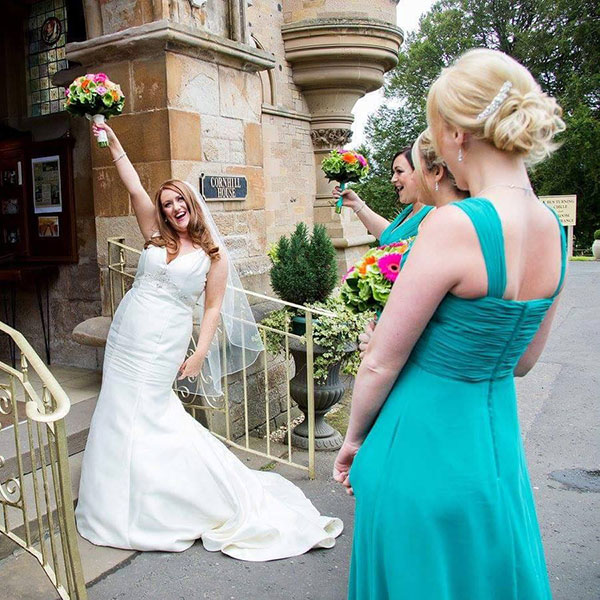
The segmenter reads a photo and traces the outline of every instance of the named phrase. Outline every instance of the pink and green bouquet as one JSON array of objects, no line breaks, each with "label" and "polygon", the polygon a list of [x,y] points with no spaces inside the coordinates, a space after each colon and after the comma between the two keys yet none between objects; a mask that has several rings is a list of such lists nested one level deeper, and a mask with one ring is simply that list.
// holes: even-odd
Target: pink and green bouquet
[{"label": "pink and green bouquet", "polygon": [[[347,183],[352,182],[357,182],[367,175],[369,168],[368,163],[364,156],[353,151],[337,150],[333,150],[322,160],[321,167],[328,181],[334,181],[339,182],[343,191]],[[336,213],[341,213],[342,203],[342,197],[336,203]]]},{"label": "pink and green bouquet", "polygon": [[400,271],[402,261],[413,239],[410,239],[371,249],[351,268],[345,276],[340,290],[340,294],[343,302],[351,311],[358,313],[373,311],[380,313],[383,309],[387,301],[393,285]]},{"label": "pink and green bouquet", "polygon": [[[103,123],[106,118],[120,114],[124,108],[125,97],[119,85],[113,82],[103,73],[89,74],[76,78],[66,90],[66,98],[65,107],[68,112],[78,116],[84,116],[92,120],[96,123]],[[98,145],[103,146],[109,146],[106,134],[103,130],[98,137]]]}]

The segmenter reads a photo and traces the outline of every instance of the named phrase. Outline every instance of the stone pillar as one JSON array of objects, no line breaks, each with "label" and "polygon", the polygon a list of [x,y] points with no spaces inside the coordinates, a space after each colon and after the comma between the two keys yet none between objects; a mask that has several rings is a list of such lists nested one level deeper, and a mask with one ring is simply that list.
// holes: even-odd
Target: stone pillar
[{"label": "stone pillar", "polygon": [[[110,121],[139,174],[144,187],[152,197],[160,184],[170,178],[180,178],[197,186],[201,173],[220,175],[236,174],[248,177],[248,193],[245,199],[226,202],[211,202],[209,207],[242,274],[250,276],[244,281],[249,288],[264,288],[261,278],[268,269],[264,211],[264,180],[260,145],[245,146],[244,141],[255,138],[260,121],[260,79],[257,72],[275,66],[272,54],[195,26],[196,21],[177,22],[167,19],[139,23],[122,29],[114,14],[108,14],[106,7],[110,4],[119,5],[119,0],[101,2],[103,27],[110,25],[110,32],[86,41],[67,45],[67,58],[82,64],[86,72],[105,71],[112,80],[120,84],[127,98],[124,113]],[[103,276],[102,297],[104,315],[109,312],[107,278],[107,237],[124,235],[127,245],[140,249],[143,244],[130,204],[130,200],[107,151],[98,147],[94,138],[90,136],[94,208],[96,222],[98,261]],[[163,16],[166,8],[173,17],[175,3],[154,2],[154,15]],[[179,5],[179,18],[190,7],[187,3]]]},{"label": "stone pillar", "polygon": [[[343,274],[373,239],[350,211],[344,210],[341,215],[336,215],[331,204],[331,192],[333,185],[325,180],[320,168],[321,159],[332,149],[341,147],[351,139],[352,110],[357,100],[367,93],[381,87],[385,73],[397,64],[397,53],[403,38],[401,30],[385,21],[344,15],[349,11],[348,2],[338,18],[311,18],[286,24],[282,29],[287,61],[292,65],[294,81],[302,91],[308,105],[311,116],[311,135],[314,147],[317,190],[315,202],[315,222],[325,224],[339,253],[339,271]],[[292,18],[297,15],[305,16],[306,12],[297,0],[287,3]],[[393,4],[385,0],[386,5]]]}]

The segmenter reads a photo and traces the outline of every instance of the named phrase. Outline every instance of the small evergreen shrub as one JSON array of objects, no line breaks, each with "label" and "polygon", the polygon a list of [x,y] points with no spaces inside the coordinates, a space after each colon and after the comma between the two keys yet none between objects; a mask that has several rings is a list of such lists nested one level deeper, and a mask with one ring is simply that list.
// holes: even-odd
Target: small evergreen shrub
[{"label": "small evergreen shrub", "polygon": [[594,240],[600,240],[600,229],[599,229],[594,232]]},{"label": "small evergreen shrub", "polygon": [[289,238],[282,236],[277,243],[269,252],[272,265],[270,274],[271,284],[275,292],[282,300],[302,305],[325,301],[336,285],[338,278],[336,260],[336,252],[324,226],[315,224],[311,237],[305,224],[300,222]]}]

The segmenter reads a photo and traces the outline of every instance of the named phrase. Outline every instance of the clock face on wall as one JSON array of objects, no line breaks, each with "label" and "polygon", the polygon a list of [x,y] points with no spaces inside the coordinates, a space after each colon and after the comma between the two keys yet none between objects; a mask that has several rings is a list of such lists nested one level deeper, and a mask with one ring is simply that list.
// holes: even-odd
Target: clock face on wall
[{"label": "clock face on wall", "polygon": [[54,17],[48,17],[43,23],[40,29],[40,36],[42,40],[46,45],[50,46],[55,44],[59,39],[62,32],[62,23],[58,18]]}]

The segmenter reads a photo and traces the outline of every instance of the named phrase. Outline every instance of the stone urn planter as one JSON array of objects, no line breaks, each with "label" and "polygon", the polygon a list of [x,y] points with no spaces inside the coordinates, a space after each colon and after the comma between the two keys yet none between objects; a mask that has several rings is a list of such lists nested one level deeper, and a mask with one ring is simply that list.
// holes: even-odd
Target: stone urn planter
[{"label": "stone urn planter", "polygon": [[[335,450],[341,447],[343,440],[341,433],[329,425],[324,419],[327,412],[341,400],[345,390],[344,385],[340,379],[340,373],[342,361],[329,366],[327,377],[324,382],[314,382],[315,430],[315,450]],[[295,427],[291,435],[292,445],[304,449],[308,449],[308,390],[306,372],[307,363],[306,346],[293,339],[288,344],[295,363],[295,375],[290,382],[290,393],[305,417],[304,421]],[[315,358],[324,352],[323,348],[315,344],[313,353]],[[346,351],[350,352],[356,349],[355,344],[349,343]]]},{"label": "stone urn planter", "polygon": [[592,252],[595,259],[596,260],[600,260],[600,239],[595,239],[592,246]]}]

